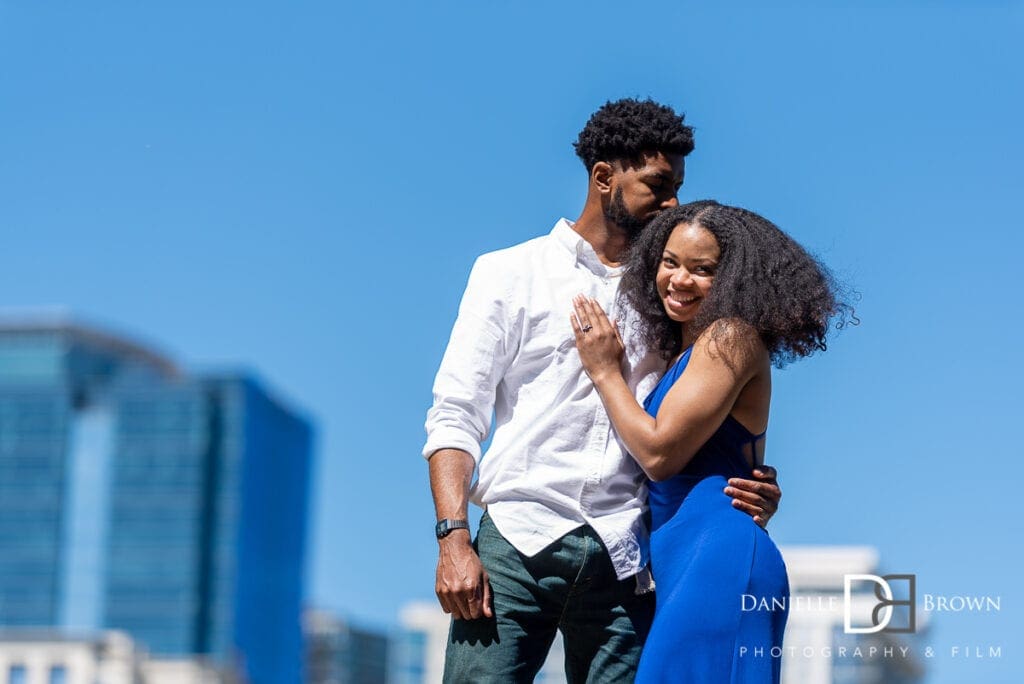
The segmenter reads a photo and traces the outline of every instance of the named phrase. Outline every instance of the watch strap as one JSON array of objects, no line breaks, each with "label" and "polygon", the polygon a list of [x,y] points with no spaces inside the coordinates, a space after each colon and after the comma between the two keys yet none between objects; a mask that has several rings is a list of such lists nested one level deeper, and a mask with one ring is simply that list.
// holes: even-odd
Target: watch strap
[{"label": "watch strap", "polygon": [[468,520],[448,519],[447,518],[437,521],[435,528],[435,532],[438,539],[441,539],[447,536],[453,531],[457,529],[469,529],[470,527]]}]

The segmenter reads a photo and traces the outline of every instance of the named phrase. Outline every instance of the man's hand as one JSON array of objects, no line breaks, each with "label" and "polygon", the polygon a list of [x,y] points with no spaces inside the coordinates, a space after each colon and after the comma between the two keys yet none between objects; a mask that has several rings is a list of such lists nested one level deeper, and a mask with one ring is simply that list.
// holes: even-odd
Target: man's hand
[{"label": "man's hand", "polygon": [[491,602],[491,590],[487,573],[470,542],[468,530],[456,530],[443,539],[439,540],[439,557],[436,575],[435,591],[445,613],[450,613],[456,619],[477,619],[483,617],[494,617]]},{"label": "man's hand", "polygon": [[728,481],[729,486],[725,488],[724,492],[733,499],[733,506],[751,515],[756,523],[765,528],[769,520],[778,509],[779,502],[782,494],[777,482],[777,472],[775,468],[766,465],[754,468],[753,473],[756,480],[733,478]]}]

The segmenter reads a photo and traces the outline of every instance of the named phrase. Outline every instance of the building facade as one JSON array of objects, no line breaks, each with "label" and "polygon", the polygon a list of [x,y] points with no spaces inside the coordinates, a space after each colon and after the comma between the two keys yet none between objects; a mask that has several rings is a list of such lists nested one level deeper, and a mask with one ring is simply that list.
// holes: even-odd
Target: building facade
[{"label": "building facade", "polygon": [[125,631],[151,653],[161,656],[204,656],[252,682],[299,682],[302,668],[301,610],[312,432],[309,422],[270,396],[255,379],[245,374],[187,375],[154,351],[95,329],[59,322],[0,322],[0,627],[55,627],[72,634],[114,629]]},{"label": "building facade", "polygon": [[50,630],[0,631],[0,684],[234,684],[230,678],[200,657],[157,659],[146,653],[124,632],[106,631],[90,635],[72,635]]},{"label": "building facade", "polygon": [[[787,567],[791,589],[790,608],[782,654],[782,678],[784,682],[811,684],[915,684],[922,681],[927,673],[918,638],[928,627],[922,620],[917,625],[917,633],[846,633],[847,602],[845,580],[847,576],[872,576],[879,572],[879,554],[875,548],[858,546],[790,546],[781,548]],[[869,616],[879,600],[873,592],[873,583],[850,582],[849,610],[858,616]]]},{"label": "building facade", "polygon": [[304,616],[307,660],[306,671],[306,684],[388,684],[388,667],[389,639],[386,633],[353,624],[324,611],[307,610]]}]

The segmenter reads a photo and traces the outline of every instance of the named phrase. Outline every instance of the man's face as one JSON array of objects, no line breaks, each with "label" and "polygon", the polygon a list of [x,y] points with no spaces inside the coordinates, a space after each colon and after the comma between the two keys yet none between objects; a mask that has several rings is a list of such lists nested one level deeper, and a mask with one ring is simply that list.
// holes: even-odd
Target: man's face
[{"label": "man's face", "polygon": [[611,200],[605,210],[605,217],[626,232],[630,237],[634,237],[661,211],[678,205],[677,192],[683,181],[684,171],[684,161],[681,155],[667,155],[657,152],[644,155],[642,162],[615,161],[613,165]]}]

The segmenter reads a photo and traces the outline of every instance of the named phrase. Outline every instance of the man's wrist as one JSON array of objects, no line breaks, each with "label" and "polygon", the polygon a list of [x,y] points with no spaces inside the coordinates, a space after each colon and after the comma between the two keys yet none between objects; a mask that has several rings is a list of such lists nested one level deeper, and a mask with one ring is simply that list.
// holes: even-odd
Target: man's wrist
[{"label": "man's wrist", "polygon": [[438,540],[442,539],[456,531],[465,529],[468,533],[469,523],[465,518],[442,518],[435,524],[435,533]]},{"label": "man's wrist", "polygon": [[472,542],[472,538],[469,529],[457,529],[442,537],[437,538],[438,544],[442,546],[463,545],[471,546]]}]

